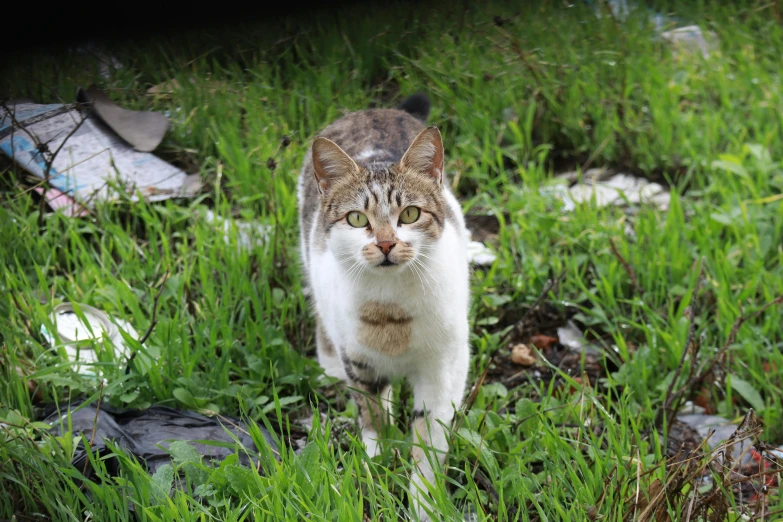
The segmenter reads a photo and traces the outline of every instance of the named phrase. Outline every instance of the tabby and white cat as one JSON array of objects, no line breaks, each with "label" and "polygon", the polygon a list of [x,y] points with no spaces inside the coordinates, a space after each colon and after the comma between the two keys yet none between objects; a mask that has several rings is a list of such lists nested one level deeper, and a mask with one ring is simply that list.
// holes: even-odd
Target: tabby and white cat
[{"label": "tabby and white cat", "polygon": [[467,236],[461,207],[444,181],[444,151],[438,127],[424,127],[430,104],[422,95],[413,95],[397,109],[371,109],[348,114],[321,131],[305,157],[298,188],[302,261],[317,323],[316,336],[318,359],[327,374],[347,381],[361,412],[362,438],[370,455],[375,455],[382,423],[390,421],[391,379],[405,377],[414,391],[413,456],[417,471],[411,479],[410,493],[413,509],[423,519],[427,518],[422,505],[426,490],[425,480],[432,483],[436,475],[432,464],[444,464],[448,446],[445,430],[463,399],[469,364],[469,270],[466,246]]}]

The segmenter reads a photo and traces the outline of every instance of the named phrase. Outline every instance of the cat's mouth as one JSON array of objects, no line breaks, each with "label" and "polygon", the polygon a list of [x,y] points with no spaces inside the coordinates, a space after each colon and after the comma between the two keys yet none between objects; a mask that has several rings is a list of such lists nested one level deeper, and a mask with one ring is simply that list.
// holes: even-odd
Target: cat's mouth
[{"label": "cat's mouth", "polygon": [[388,259],[384,259],[378,266],[384,267],[389,266],[395,266],[398,264],[393,262]]}]

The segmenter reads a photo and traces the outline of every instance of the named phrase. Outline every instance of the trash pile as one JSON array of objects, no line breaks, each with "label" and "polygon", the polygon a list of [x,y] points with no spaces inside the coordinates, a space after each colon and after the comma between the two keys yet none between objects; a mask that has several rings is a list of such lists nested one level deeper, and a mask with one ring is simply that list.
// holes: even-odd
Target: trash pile
[{"label": "trash pile", "polygon": [[652,182],[645,179],[624,173],[617,173],[605,168],[589,169],[583,173],[580,180],[577,172],[566,172],[558,175],[553,179],[554,184],[541,188],[542,193],[555,196],[563,202],[563,209],[568,212],[575,210],[576,206],[583,203],[590,203],[595,197],[595,206],[600,207],[612,206],[625,207],[641,205],[651,205],[661,210],[667,210],[669,205],[671,196],[669,190],[658,183]]},{"label": "trash pile", "polygon": [[201,188],[199,175],[187,173],[152,154],[162,140],[169,126],[168,119],[163,114],[122,109],[94,86],[77,92],[78,102],[73,104],[37,104],[24,100],[11,101],[4,106],[0,119],[0,150],[31,175],[36,190],[55,209],[62,209],[70,216],[86,215],[97,200],[115,200],[122,194],[134,201],[143,198],[152,202],[175,197],[193,197]]},{"label": "trash pile", "polygon": [[[660,13],[648,8],[644,8],[657,33],[662,41],[670,45],[675,54],[691,54],[697,52],[707,60],[710,56],[710,52],[717,49],[717,36],[711,32],[705,32],[697,25],[680,26],[665,30],[667,28],[683,24],[683,20]],[[612,15],[623,21],[635,10],[641,9],[639,5],[632,0],[611,0],[607,1],[599,0],[586,0],[586,4],[594,6],[596,16],[600,18],[604,10],[609,9]]]}]

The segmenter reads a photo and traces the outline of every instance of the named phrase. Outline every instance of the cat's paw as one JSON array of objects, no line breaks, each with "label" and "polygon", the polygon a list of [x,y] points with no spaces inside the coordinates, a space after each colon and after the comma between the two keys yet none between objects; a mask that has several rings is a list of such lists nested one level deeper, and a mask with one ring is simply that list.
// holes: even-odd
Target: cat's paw
[{"label": "cat's paw", "polygon": [[362,439],[367,453],[370,458],[374,458],[380,454],[380,444],[378,440],[378,435],[374,431],[368,430],[364,430],[362,434]]}]

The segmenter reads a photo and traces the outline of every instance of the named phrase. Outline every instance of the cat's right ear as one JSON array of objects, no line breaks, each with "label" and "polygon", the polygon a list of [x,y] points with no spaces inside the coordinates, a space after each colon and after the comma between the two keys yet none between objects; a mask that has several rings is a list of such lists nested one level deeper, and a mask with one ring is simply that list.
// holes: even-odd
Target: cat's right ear
[{"label": "cat's right ear", "polygon": [[333,182],[338,178],[350,173],[355,173],[359,171],[359,167],[337,144],[330,140],[322,137],[317,137],[314,141],[312,147],[312,158],[315,176],[319,190],[322,194],[327,192]]}]

